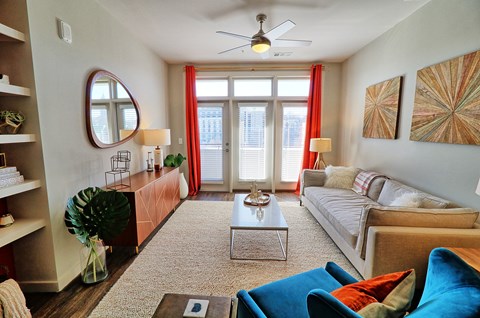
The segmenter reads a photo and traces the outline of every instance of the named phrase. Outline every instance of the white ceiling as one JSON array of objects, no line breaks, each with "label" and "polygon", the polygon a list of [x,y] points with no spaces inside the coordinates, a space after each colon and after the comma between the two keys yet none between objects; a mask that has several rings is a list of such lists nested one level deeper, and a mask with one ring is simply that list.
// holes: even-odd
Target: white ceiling
[{"label": "white ceiling", "polygon": [[[108,11],[151,48],[168,63],[214,63],[271,62],[288,63],[321,61],[322,62],[341,62],[423,6],[430,0],[134,0],[96,0]],[[219,55],[219,52],[247,43],[240,39],[217,34],[219,30],[251,36],[258,31],[259,25],[254,18],[259,13],[267,13],[267,20],[264,24],[265,32],[288,19],[296,23],[295,27],[280,38],[312,40],[311,47],[289,48],[271,48],[269,59],[263,60],[249,49],[241,50]],[[290,56],[272,56],[277,52],[292,52]]]}]

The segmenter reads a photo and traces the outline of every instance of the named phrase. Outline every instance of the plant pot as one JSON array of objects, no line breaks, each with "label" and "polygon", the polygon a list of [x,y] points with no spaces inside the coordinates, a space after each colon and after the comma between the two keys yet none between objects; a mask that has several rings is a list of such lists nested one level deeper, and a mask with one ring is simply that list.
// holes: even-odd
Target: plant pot
[{"label": "plant pot", "polygon": [[188,195],[188,185],[185,178],[183,171],[181,174],[180,172],[180,180],[179,185],[180,183],[180,199],[185,199]]},{"label": "plant pot", "polygon": [[89,239],[89,244],[83,247],[80,254],[82,270],[81,274],[82,282],[86,284],[92,284],[100,282],[106,279],[108,275],[108,272],[106,264],[106,252],[104,242],[94,237]]}]

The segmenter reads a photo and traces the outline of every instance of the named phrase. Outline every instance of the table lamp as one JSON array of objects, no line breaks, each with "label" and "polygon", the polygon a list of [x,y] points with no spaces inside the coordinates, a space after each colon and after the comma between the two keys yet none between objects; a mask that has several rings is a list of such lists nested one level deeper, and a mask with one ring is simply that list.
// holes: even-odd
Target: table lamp
[{"label": "table lamp", "polygon": [[317,158],[314,165],[313,169],[325,169],[325,163],[323,159],[323,153],[327,152],[331,152],[331,139],[329,138],[311,138],[310,141],[310,149],[308,149],[312,152],[317,152],[318,154]]},{"label": "table lamp", "polygon": [[158,171],[163,168],[163,150],[160,146],[170,145],[171,143],[170,133],[170,129],[150,129],[146,130],[143,130],[143,145],[150,146],[156,146],[154,152],[154,167],[156,171]]}]

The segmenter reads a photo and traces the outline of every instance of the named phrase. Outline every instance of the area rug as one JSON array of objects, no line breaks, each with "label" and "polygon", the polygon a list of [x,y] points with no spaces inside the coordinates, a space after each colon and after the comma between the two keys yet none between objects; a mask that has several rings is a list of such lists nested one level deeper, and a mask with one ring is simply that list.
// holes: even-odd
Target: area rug
[{"label": "area rug", "polygon": [[[289,226],[288,261],[257,261],[231,260],[229,252],[229,229],[233,202],[185,201],[152,239],[92,312],[90,317],[97,318],[152,317],[164,293],[177,293],[228,296],[233,296],[241,289],[248,290],[266,283],[312,269],[324,266],[327,261],[333,261],[358,278],[357,272],[309,212],[294,202],[279,202],[280,207]],[[262,256],[271,253],[270,257],[280,257],[274,253],[282,253],[275,232],[243,231],[235,235],[235,256],[244,257]]]}]

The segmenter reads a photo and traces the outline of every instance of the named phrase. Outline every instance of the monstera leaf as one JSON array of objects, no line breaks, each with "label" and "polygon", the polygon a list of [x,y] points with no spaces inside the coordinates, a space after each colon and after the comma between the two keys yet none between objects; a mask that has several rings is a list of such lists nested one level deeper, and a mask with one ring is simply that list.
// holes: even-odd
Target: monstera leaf
[{"label": "monstera leaf", "polygon": [[121,233],[126,227],[128,223],[130,214],[130,206],[128,200],[123,193],[115,191],[105,191],[99,188],[92,187],[79,191],[76,196],[68,200],[65,215],[65,223],[69,232],[77,237],[81,243],[88,246],[92,237],[98,236],[99,239],[108,240],[112,239]]}]

